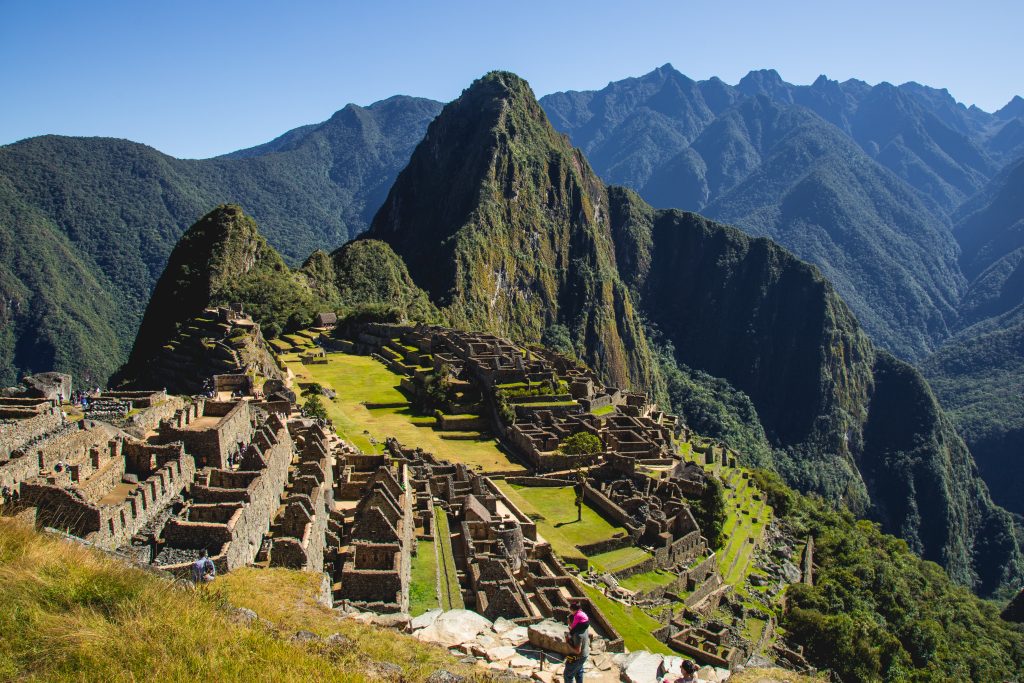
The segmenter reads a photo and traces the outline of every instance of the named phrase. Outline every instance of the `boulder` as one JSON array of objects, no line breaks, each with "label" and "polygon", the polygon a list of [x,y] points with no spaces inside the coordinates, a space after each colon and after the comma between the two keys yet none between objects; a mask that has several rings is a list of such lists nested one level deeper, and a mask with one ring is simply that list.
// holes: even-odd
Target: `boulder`
[{"label": "boulder", "polygon": [[521,645],[526,643],[529,639],[528,628],[521,626],[517,626],[503,633],[500,636],[502,641],[514,645]]},{"label": "boulder", "polygon": [[468,610],[459,609],[446,612],[438,616],[432,624],[416,632],[416,637],[425,642],[432,642],[451,647],[474,641],[481,632],[490,628],[491,622],[483,616]]},{"label": "boulder", "polygon": [[467,677],[450,672],[446,670],[438,670],[435,671],[427,677],[425,683],[465,683]]},{"label": "boulder", "polygon": [[535,671],[530,674],[532,678],[539,683],[554,683],[555,679],[555,674],[550,671]]},{"label": "boulder", "polygon": [[367,676],[371,679],[390,681],[400,681],[404,679],[403,672],[399,665],[389,662],[371,662],[366,669]]},{"label": "boulder", "polygon": [[68,401],[71,396],[71,387],[72,379],[70,375],[56,372],[46,372],[28,376],[21,380],[25,388],[27,396],[52,400],[60,400]]},{"label": "boulder", "polygon": [[298,630],[291,639],[294,642],[307,642],[320,640],[320,637],[316,634],[307,630]]},{"label": "boulder", "polygon": [[411,619],[410,615],[403,613],[393,613],[389,614],[374,615],[371,621],[374,625],[386,628],[395,628],[404,631],[408,630]]},{"label": "boulder", "polygon": [[622,678],[629,683],[658,683],[662,675],[663,655],[641,651],[636,653],[631,653],[636,655],[623,669]]},{"label": "boulder", "polygon": [[258,620],[258,615],[253,610],[242,607],[231,610],[229,617],[233,622],[247,625]]},{"label": "boulder", "polygon": [[433,624],[442,613],[442,609],[434,609],[411,619],[410,628],[414,631],[424,628]]},{"label": "boulder", "polygon": [[484,655],[491,662],[507,660],[513,658],[517,653],[517,649],[512,646],[501,646],[497,647],[494,647],[486,651]]},{"label": "boulder", "polygon": [[783,577],[787,582],[792,584],[797,583],[801,580],[801,571],[791,562],[787,561],[782,564],[781,568]]},{"label": "boulder", "polygon": [[528,627],[528,639],[531,644],[539,648],[566,655],[574,653],[566,641],[568,633],[568,626],[551,620],[544,620]]}]

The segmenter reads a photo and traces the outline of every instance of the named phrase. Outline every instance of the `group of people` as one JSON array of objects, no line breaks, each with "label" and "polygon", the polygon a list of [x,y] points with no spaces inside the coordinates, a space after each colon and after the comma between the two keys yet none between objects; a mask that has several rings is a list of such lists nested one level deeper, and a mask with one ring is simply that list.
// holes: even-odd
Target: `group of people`
[{"label": "group of people", "polygon": [[[69,401],[74,406],[79,406],[83,408],[88,408],[90,400],[99,396],[101,390],[97,387],[91,391],[77,390],[72,391]],[[59,403],[64,403],[64,397],[62,393],[58,395]]]},{"label": "group of people", "polygon": [[[567,637],[567,644],[574,653],[567,656],[565,660],[564,679],[565,683],[583,683],[584,666],[590,653],[589,615],[585,612],[583,602],[578,600],[570,604],[569,629]],[[662,679],[662,683],[696,683],[697,667],[693,661],[684,659],[681,666],[683,674],[673,680],[671,676],[667,675]]]}]

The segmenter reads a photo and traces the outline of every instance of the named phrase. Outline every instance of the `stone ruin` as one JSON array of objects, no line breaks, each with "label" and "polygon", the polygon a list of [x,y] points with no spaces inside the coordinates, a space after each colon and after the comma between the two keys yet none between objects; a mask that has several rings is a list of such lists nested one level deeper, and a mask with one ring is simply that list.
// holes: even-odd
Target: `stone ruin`
[{"label": "stone ruin", "polygon": [[[426,377],[445,368],[454,378],[461,393],[480,398],[469,399],[470,407],[486,416],[482,424],[460,425],[464,430],[489,426],[510,445],[516,454],[536,471],[549,472],[591,465],[613,455],[632,458],[643,464],[672,465],[671,436],[676,433],[687,439],[689,432],[675,416],[661,411],[643,394],[603,386],[593,372],[556,353],[537,347],[523,348],[506,339],[487,334],[471,333],[442,327],[366,324],[355,333],[354,350],[372,355],[403,377],[402,387],[414,394],[420,392]],[[569,455],[558,450],[564,439],[578,432],[588,432],[600,437],[602,452],[592,455]],[[516,417],[512,424],[504,424],[496,408],[501,400],[510,402]],[[526,390],[524,395],[507,396],[510,387]],[[589,412],[610,408],[612,412],[599,418]],[[448,428],[442,416],[438,421],[441,428]]]}]

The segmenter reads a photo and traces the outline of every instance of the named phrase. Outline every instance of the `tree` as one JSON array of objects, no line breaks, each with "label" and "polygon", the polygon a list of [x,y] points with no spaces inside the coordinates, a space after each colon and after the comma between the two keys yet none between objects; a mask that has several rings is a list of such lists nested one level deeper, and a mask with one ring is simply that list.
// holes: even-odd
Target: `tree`
[{"label": "tree", "polygon": [[584,431],[573,433],[560,444],[560,450],[564,453],[570,455],[590,455],[600,453],[603,447],[601,440],[597,435]]},{"label": "tree", "polygon": [[723,541],[722,534],[727,515],[726,510],[726,503],[723,486],[720,480],[714,475],[707,475],[706,480],[706,486],[700,499],[691,503],[691,511],[710,547],[714,549],[719,547]]},{"label": "tree", "polygon": [[314,418],[326,421],[328,418],[325,406],[322,403],[319,396],[314,394],[303,404],[303,412],[307,417]]}]

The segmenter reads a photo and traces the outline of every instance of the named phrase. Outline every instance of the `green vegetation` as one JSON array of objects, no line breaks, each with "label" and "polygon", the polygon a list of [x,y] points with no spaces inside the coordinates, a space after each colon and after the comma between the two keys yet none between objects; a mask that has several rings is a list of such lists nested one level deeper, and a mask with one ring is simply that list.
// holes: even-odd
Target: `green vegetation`
[{"label": "green vegetation", "polygon": [[415,617],[439,606],[437,594],[437,559],[434,541],[427,541],[419,540],[417,544],[417,553],[412,559],[411,575],[409,591],[410,601],[410,614]]},{"label": "green vegetation", "polygon": [[400,377],[371,357],[340,353],[331,353],[326,356],[327,365],[302,365],[294,354],[282,355],[282,361],[294,372],[298,382],[316,382],[337,392],[335,398],[325,403],[327,413],[339,434],[366,452],[381,452],[385,438],[394,437],[403,443],[421,447],[445,459],[479,467],[486,471],[522,471],[524,467],[509,460],[493,437],[476,432],[450,432],[437,430],[435,417],[416,414],[408,398],[400,389]]},{"label": "green vegetation", "polygon": [[265,227],[267,238],[295,266],[317,248],[334,248],[364,230],[381,202],[382,192],[400,170],[442,105],[426,99],[394,97],[365,108],[351,105],[323,123],[296,129],[265,145],[222,157],[198,161],[171,158],[145,145],[112,138],[43,136],[0,147],[0,302],[18,301],[15,311],[0,310],[0,320],[8,324],[0,325],[0,386],[10,385],[20,371],[54,369],[69,372],[89,385],[100,384],[127,359],[149,296],[179,236],[210,208],[229,200],[243,205]]},{"label": "green vegetation", "polygon": [[542,519],[535,519],[542,534],[561,555],[561,550],[556,545],[552,535],[572,547],[568,554],[578,556],[575,546],[601,541],[625,532],[624,528],[611,524],[594,509],[584,503],[582,510],[582,520],[577,522],[576,494],[573,487],[532,487],[513,485],[502,482],[496,482],[505,492],[511,491],[515,496],[517,504],[525,501],[526,505],[521,508],[525,514],[539,515]]},{"label": "green vegetation", "polygon": [[669,655],[674,653],[670,648],[651,634],[663,625],[645,613],[639,608],[628,606],[605,597],[600,591],[584,584],[582,588],[590,599],[620,633],[627,648],[633,651],[642,650]]},{"label": "green vegetation", "polygon": [[302,413],[308,417],[323,420],[328,420],[328,415],[327,411],[319,396],[313,393],[305,402],[302,407]]},{"label": "green vegetation", "polygon": [[441,607],[446,610],[464,608],[464,604],[460,586],[457,575],[457,568],[454,557],[451,535],[447,514],[442,508],[435,508],[435,522],[437,527],[435,535],[441,565],[438,569],[441,573]]},{"label": "green vegetation", "polygon": [[662,570],[653,570],[653,571],[635,574],[629,577],[620,580],[619,584],[629,590],[640,592],[644,592],[663,587],[668,585],[678,578],[675,574]]},{"label": "green vegetation", "polygon": [[652,557],[650,553],[635,546],[626,547],[589,556],[588,559],[598,571],[612,573],[632,567]]},{"label": "green vegetation", "polygon": [[582,431],[574,433],[567,437],[560,443],[559,450],[566,454],[573,455],[589,455],[599,453],[603,450],[603,446],[600,437],[589,432]]},{"label": "green vegetation", "polygon": [[957,586],[939,566],[915,556],[901,539],[881,533],[877,524],[857,519],[847,511],[837,511],[819,497],[798,495],[787,489],[775,474],[760,472],[754,478],[766,483],[772,502],[786,501],[787,519],[798,536],[811,535],[815,541],[815,586],[795,585],[790,588],[781,624],[791,639],[804,645],[808,656],[816,665],[833,669],[846,681],[908,680],[919,681],[971,680],[1002,680],[1018,678],[1024,673],[1024,627],[1000,620],[998,605],[978,599],[963,587]]},{"label": "green vegetation", "polygon": [[[12,681],[253,680],[302,681],[335,678],[343,670],[346,680],[373,681],[370,669],[374,662],[390,662],[401,666],[405,680],[421,681],[440,668],[471,676],[471,670],[458,664],[445,650],[421,643],[412,637],[349,620],[339,620],[334,612],[315,603],[321,580],[312,573],[279,569],[239,569],[218,579],[208,590],[199,592],[173,587],[169,582],[74,543],[43,536],[12,520],[0,520],[0,596],[6,608],[0,614],[0,679]],[[288,639],[300,629],[325,637],[338,632],[352,641],[350,646],[334,646],[326,642],[294,643]],[[243,625],[232,619],[231,606],[250,608],[270,624]]]},{"label": "green vegetation", "polygon": [[716,476],[709,476],[706,480],[706,487],[703,496],[699,499],[691,501],[691,509],[704,537],[708,540],[709,548],[716,549],[721,546],[723,529],[729,513],[722,483]]}]

